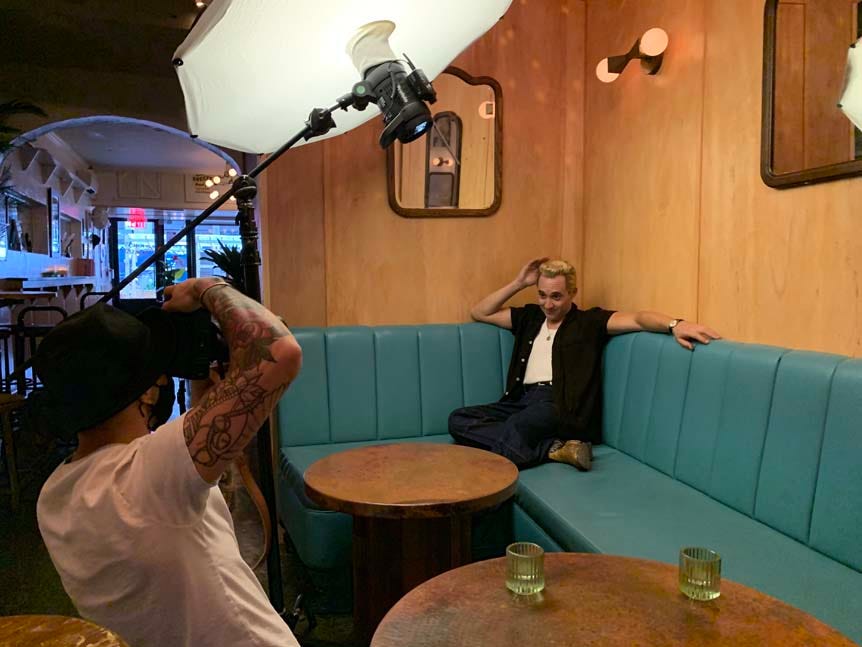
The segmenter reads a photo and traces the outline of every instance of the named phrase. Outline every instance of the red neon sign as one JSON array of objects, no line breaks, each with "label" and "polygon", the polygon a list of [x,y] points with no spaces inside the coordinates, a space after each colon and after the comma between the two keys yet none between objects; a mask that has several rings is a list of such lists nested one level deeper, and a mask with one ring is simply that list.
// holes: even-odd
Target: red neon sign
[{"label": "red neon sign", "polygon": [[131,228],[140,229],[144,228],[147,223],[147,219],[145,214],[145,210],[141,208],[130,208],[129,211],[128,223]]}]

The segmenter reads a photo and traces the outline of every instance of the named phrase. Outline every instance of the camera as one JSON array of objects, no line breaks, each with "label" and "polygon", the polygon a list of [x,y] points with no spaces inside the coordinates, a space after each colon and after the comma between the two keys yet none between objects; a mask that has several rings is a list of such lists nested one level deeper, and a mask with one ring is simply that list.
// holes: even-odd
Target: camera
[{"label": "camera", "polygon": [[137,317],[153,330],[160,330],[158,334],[165,338],[158,341],[164,346],[168,355],[168,365],[166,372],[169,376],[190,379],[203,379],[209,376],[209,369],[212,362],[226,362],[228,358],[228,348],[218,328],[212,321],[210,313],[203,309],[189,313],[171,312],[152,307],[141,312]]}]

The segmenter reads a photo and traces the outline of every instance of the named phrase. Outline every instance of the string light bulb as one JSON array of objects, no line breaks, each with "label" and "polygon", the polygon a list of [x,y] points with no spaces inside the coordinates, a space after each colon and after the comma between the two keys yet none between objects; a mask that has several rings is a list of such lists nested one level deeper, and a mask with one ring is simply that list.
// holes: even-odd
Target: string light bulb
[{"label": "string light bulb", "polygon": [[[220,175],[214,175],[210,177],[205,181],[205,185],[207,188],[211,188],[224,184],[231,185],[238,175],[238,171],[227,163],[226,165],[225,172]],[[219,190],[215,190],[209,194],[211,199],[216,199],[220,194]]]}]

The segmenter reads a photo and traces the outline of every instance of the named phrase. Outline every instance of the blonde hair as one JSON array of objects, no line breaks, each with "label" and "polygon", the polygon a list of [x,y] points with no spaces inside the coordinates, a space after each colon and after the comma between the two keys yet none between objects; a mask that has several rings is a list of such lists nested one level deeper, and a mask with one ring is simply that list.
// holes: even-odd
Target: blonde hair
[{"label": "blonde hair", "polygon": [[553,260],[543,263],[539,268],[540,275],[550,278],[561,275],[565,277],[566,287],[569,294],[573,294],[576,289],[576,273],[575,269],[571,264],[564,260]]}]

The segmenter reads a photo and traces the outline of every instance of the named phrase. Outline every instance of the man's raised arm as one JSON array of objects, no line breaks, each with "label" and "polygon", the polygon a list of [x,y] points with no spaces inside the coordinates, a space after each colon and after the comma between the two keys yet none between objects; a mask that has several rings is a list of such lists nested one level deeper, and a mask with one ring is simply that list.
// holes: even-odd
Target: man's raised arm
[{"label": "man's raised arm", "polygon": [[187,413],[184,422],[184,437],[195,467],[204,480],[214,483],[230,463],[239,456],[270,414],[282,394],[299,372],[301,365],[301,350],[288,329],[281,320],[261,305],[225,284],[212,279],[196,279],[166,288],[165,310],[192,311],[202,306],[208,309],[217,320],[229,347],[229,370],[225,378],[209,390],[201,402]]},{"label": "man's raised arm", "polygon": [[531,260],[520,270],[518,276],[511,282],[484,298],[471,308],[471,317],[476,321],[493,324],[506,329],[512,329],[511,312],[509,308],[502,308],[504,303],[521,290],[537,283],[539,275],[539,267],[549,258],[544,257]]}]

